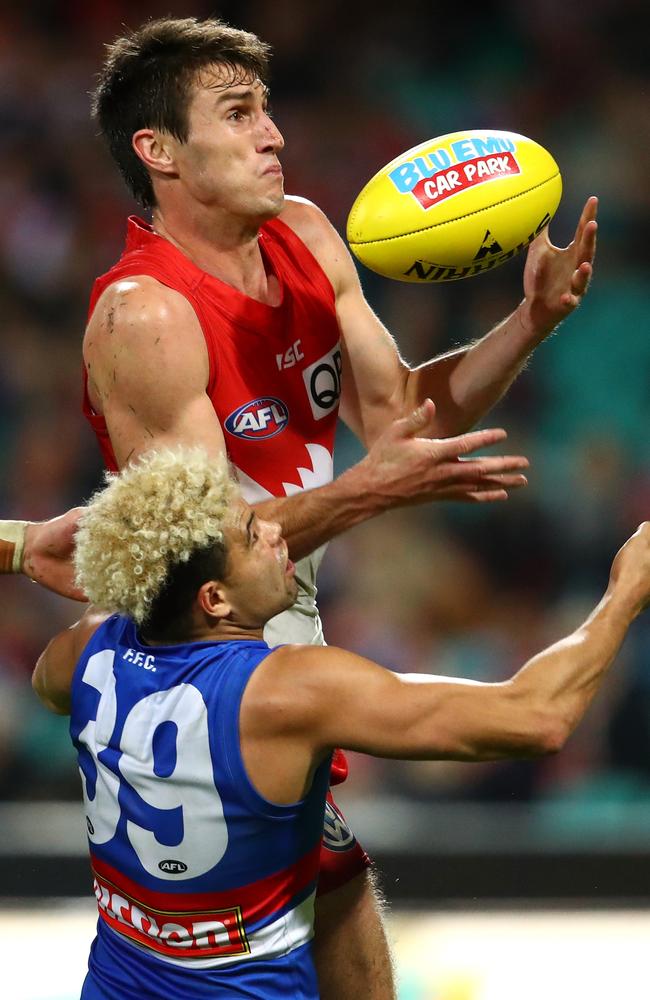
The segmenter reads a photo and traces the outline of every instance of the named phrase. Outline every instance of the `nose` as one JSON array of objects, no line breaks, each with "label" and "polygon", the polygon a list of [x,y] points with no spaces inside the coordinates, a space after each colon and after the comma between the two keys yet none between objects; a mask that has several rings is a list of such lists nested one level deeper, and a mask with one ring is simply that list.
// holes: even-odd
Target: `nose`
[{"label": "nose", "polygon": [[267,535],[267,539],[270,545],[274,547],[278,545],[282,541],[281,526],[278,522],[267,521],[266,523]]},{"label": "nose", "polygon": [[260,133],[261,131],[259,152],[267,151],[278,152],[284,148],[284,140],[282,135],[275,123],[268,114],[263,113],[261,118]]}]

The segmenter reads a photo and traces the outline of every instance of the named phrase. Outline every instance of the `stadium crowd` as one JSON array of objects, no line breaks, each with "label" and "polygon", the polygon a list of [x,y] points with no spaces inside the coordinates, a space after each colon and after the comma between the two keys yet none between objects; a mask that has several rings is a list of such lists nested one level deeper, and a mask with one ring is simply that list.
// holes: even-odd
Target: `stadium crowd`
[{"label": "stadium crowd", "polygon": [[[175,0],[174,16],[217,14],[258,34],[273,44],[272,105],[286,142],[283,160],[287,190],[314,199],[344,233],[347,211],[366,180],[392,156],[430,136],[482,124],[527,134],[551,150],[563,173],[565,192],[550,235],[563,245],[587,194],[601,199],[599,252],[593,285],[585,304],[538,352],[486,426],[506,426],[510,452],[531,458],[529,487],[498,506],[439,505],[386,515],[355,529],[331,545],[320,575],[320,602],[327,639],[395,668],[496,679],[508,676],[531,654],[573,626],[604,587],[611,555],[650,510],[648,238],[650,143],[647,60],[642,1],[595,0],[584,24],[579,9],[558,0],[487,2],[470,10],[415,0],[404,8],[361,0],[308,4],[293,0],[242,0],[218,5]],[[169,5],[140,0],[85,3],[29,0],[0,10],[0,301],[1,305],[0,426],[4,473],[0,481],[1,516],[44,519],[86,499],[102,476],[95,440],[81,415],[81,339],[91,283],[120,255],[126,216],[136,210],[89,118],[89,96],[106,41],[149,16],[169,13]],[[391,788],[425,801],[523,801],[557,797],[626,799],[650,788],[650,620],[635,625],[610,683],[563,754],[534,764],[430,765],[355,760],[351,782],[359,793]],[[36,657],[50,636],[77,616],[78,607],[20,579],[5,577],[0,584],[0,799],[78,798],[78,775],[64,720],[49,717],[34,700],[28,680]],[[522,258],[495,272],[456,284],[417,288],[362,274],[366,294],[413,364],[479,335],[514,307],[521,293]],[[357,457],[360,446],[341,428],[336,461],[339,471]]]}]

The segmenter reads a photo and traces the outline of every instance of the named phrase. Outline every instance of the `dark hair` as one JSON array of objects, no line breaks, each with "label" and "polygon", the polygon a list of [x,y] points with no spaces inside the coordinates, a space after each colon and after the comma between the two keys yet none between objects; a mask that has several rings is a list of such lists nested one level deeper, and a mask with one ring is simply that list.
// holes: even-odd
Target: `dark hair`
[{"label": "dark hair", "polygon": [[151,128],[165,132],[185,143],[189,134],[188,108],[191,85],[202,68],[217,64],[226,71],[225,83],[229,85],[251,77],[267,82],[270,47],[251,33],[234,28],[216,18],[200,21],[195,18],[177,19],[167,17],[148,21],[139,28],[120,37],[107,46],[107,56],[92,97],[92,111],[109,146],[112,155],[133,195],[146,209],[156,204],[150,175],[132,147],[132,136],[138,129]]},{"label": "dark hair", "polygon": [[148,639],[164,639],[166,635],[182,635],[189,620],[191,610],[198,590],[208,580],[224,580],[227,569],[227,550],[224,542],[215,542],[194,551],[186,562],[175,563],[170,569],[161,590],[153,601],[144,621],[141,626],[141,634]]}]

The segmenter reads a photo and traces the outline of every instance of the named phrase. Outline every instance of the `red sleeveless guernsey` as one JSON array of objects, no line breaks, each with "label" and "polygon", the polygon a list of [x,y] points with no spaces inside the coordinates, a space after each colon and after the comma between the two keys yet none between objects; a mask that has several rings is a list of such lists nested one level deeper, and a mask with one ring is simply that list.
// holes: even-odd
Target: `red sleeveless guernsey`
[{"label": "red sleeveless guernsey", "polygon": [[[307,247],[286,224],[277,219],[266,223],[259,233],[260,246],[267,270],[276,275],[281,291],[281,304],[274,308],[251,298],[200,269],[169,241],[154,233],[150,225],[134,217],[129,218],[126,247],[119,261],[93,284],[89,313],[89,319],[102,292],[115,281],[137,275],[148,275],[182,294],[194,309],[204,335],[209,357],[209,381],[206,389],[224,433],[229,458],[235,468],[245,499],[251,503],[324,485],[332,479],[332,456],[341,384],[340,332],[336,316],[334,291],[326,275]],[[289,642],[323,643],[322,628],[316,605],[316,572],[325,547],[297,564],[296,578],[300,588],[296,606],[269,622],[264,636],[270,645]],[[93,412],[87,393],[87,377],[84,369],[84,412],[97,436],[108,469],[117,468],[104,417]]]},{"label": "red sleeveless guernsey", "polygon": [[[224,433],[229,457],[236,468],[246,499],[252,502],[322,485],[332,479],[332,455],[341,379],[340,337],[332,286],[314,256],[287,225],[276,219],[265,224],[260,231],[260,247],[268,270],[276,275],[281,289],[281,304],[275,308],[253,299],[200,269],[169,241],[155,234],[149,225],[132,216],[129,220],[125,251],[116,265],[95,282],[90,300],[89,319],[102,292],[113,282],[142,273],[181,293],[194,308],[205,338],[211,368],[207,390]],[[103,417],[94,413],[89,403],[84,375],[84,411],[98,438],[107,467],[115,471],[116,463]]]}]

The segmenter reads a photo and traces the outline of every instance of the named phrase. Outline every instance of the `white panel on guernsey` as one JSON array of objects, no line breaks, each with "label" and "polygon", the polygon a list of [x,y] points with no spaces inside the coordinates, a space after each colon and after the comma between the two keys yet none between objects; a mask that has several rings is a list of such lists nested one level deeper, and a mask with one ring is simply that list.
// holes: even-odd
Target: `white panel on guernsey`
[{"label": "white panel on guernsey", "polygon": [[[264,628],[264,640],[272,647],[285,643],[325,645],[323,630],[316,603],[316,575],[326,549],[325,544],[297,563],[295,576],[299,586],[298,597],[293,607],[270,620]],[[330,482],[333,474],[332,457],[325,447],[309,443],[306,447],[312,463],[312,469],[300,468],[296,470],[296,478],[303,484],[283,483],[287,496],[307,488],[312,489]],[[235,467],[235,472],[244,498],[250,505],[273,499],[271,494],[242,471]]]}]

